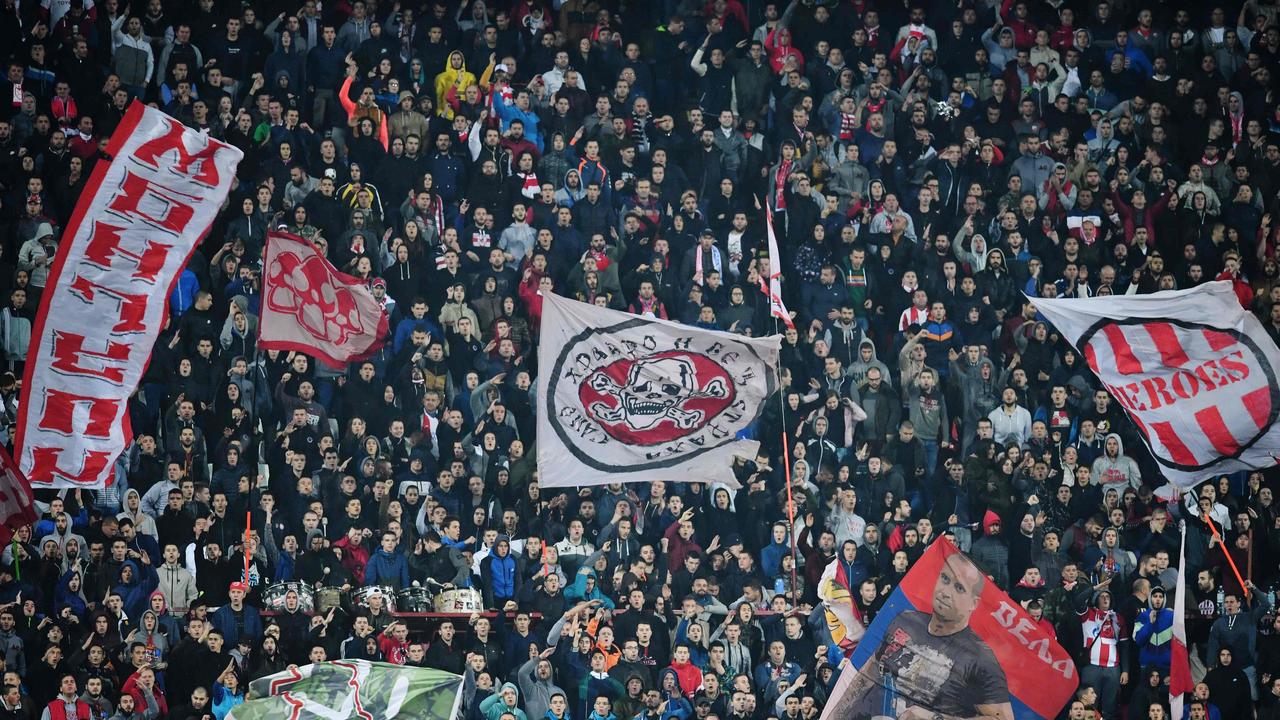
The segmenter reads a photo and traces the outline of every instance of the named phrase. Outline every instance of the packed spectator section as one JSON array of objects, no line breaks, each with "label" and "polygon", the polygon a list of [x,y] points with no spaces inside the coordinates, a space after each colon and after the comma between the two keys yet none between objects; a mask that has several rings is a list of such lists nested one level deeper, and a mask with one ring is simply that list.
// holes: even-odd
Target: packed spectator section
[{"label": "packed spectator section", "polygon": [[[38,492],[40,522],[19,531],[0,563],[0,719],[223,720],[253,679],[310,662],[357,657],[466,673],[466,720],[818,720],[842,661],[815,590],[825,567],[840,562],[867,623],[930,543],[946,534],[1074,656],[1082,685],[1062,716],[1074,720],[1167,720],[1173,596],[1185,592],[1195,690],[1185,704],[1190,720],[1280,719],[1280,623],[1274,611],[1280,540],[1274,471],[1218,478],[1183,499],[1153,492],[1165,484],[1135,425],[1071,347],[1037,313],[1033,299],[1138,295],[1226,279],[1274,339],[1280,339],[1280,277],[1273,220],[1280,189],[1280,5],[1269,1],[993,0],[644,0],[304,0],[5,0],[0,8],[0,298],[0,401],[12,429],[34,320],[64,229],[131,102],[143,102],[244,151],[232,197],[169,297],[171,315],[128,412],[135,439],[107,489]],[[753,428],[762,452],[735,465],[740,491],[657,476],[648,484],[540,488],[536,457],[538,338],[543,294],[552,293],[631,313],[749,336],[782,335],[781,387]],[[278,229],[312,241],[337,268],[364,281],[391,317],[385,345],[372,359],[333,369],[304,354],[256,349],[265,235]],[[778,269],[793,324],[772,317],[765,287]],[[1181,526],[1187,531],[1188,586],[1176,587]],[[767,257],[766,208],[771,211],[781,257]]]}]

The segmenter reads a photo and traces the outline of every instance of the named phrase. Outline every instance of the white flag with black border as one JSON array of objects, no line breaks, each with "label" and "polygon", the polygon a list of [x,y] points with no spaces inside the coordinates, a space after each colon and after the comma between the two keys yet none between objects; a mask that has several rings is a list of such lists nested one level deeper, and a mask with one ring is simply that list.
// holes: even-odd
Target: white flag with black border
[{"label": "white flag with black border", "polygon": [[538,369],[538,468],[542,487],[569,487],[658,480],[739,485],[731,469],[734,457],[754,458],[760,442],[739,437],[757,422],[767,401],[776,390],[780,337],[752,338],[655,319],[650,319],[544,294]]}]

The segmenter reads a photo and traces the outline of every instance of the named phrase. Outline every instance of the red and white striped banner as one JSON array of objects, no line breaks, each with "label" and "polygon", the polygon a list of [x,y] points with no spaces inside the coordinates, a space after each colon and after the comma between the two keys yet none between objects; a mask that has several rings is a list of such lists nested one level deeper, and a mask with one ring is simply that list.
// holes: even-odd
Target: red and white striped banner
[{"label": "red and white striped banner", "polygon": [[166,317],[169,294],[191,255],[208,230],[233,185],[242,151],[188,128],[162,112],[134,102],[106,149],[111,161],[98,162],[62,236],[33,330],[33,339],[26,369],[15,447],[19,467],[35,488],[103,488],[112,476],[114,462],[131,440],[127,405],[142,376]]},{"label": "red and white striped banner", "polygon": [[1126,410],[1141,432],[1167,480],[1184,489],[1205,479],[1238,471],[1271,467],[1280,448],[1280,432],[1275,423],[1280,414],[1280,390],[1275,379],[1280,368],[1280,351],[1254,316],[1242,309],[1229,282],[1219,280],[1187,291],[1167,291],[1146,295],[1074,299],[1034,299],[1035,306],[1075,346],[1115,400]]},{"label": "red and white striped banner", "polygon": [[771,316],[782,321],[789,328],[795,327],[791,316],[782,299],[781,277],[782,261],[778,246],[773,223],[773,217],[771,209],[766,204],[766,224],[769,259],[769,270],[767,278],[761,277],[761,289],[769,299]]}]

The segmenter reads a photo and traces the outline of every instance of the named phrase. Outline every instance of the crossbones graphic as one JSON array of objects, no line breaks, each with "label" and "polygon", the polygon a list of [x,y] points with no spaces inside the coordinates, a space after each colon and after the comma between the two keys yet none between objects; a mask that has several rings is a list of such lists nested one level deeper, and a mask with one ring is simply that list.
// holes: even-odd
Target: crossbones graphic
[{"label": "crossbones graphic", "polygon": [[633,430],[642,431],[651,429],[668,419],[681,429],[693,429],[704,421],[704,413],[700,410],[685,410],[685,404],[692,400],[706,398],[723,399],[728,397],[728,388],[723,378],[714,378],[700,389],[695,365],[688,358],[666,357],[637,361],[630,367],[625,385],[619,385],[605,373],[597,371],[589,379],[590,387],[600,393],[618,396],[619,401],[617,407],[612,408],[601,402],[592,403],[588,409],[597,419],[610,424],[624,423]]}]

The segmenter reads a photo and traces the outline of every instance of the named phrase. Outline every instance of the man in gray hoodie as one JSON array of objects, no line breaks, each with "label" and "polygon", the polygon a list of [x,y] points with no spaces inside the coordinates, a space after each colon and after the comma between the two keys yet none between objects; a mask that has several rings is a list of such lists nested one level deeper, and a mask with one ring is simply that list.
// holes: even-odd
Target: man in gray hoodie
[{"label": "man in gray hoodie", "polygon": [[979,419],[987,417],[1000,403],[1001,380],[992,361],[982,355],[979,346],[965,346],[959,355],[951,360],[951,380],[960,390],[963,429],[961,439],[963,453],[967,456],[969,447],[976,436],[976,427]]},{"label": "man in gray hoodie", "polygon": [[517,671],[517,679],[523,695],[525,707],[530,718],[545,718],[549,709],[552,696],[558,694],[564,695],[564,691],[554,683],[553,669],[549,659],[556,649],[554,645],[544,650],[538,655],[525,662]]}]

